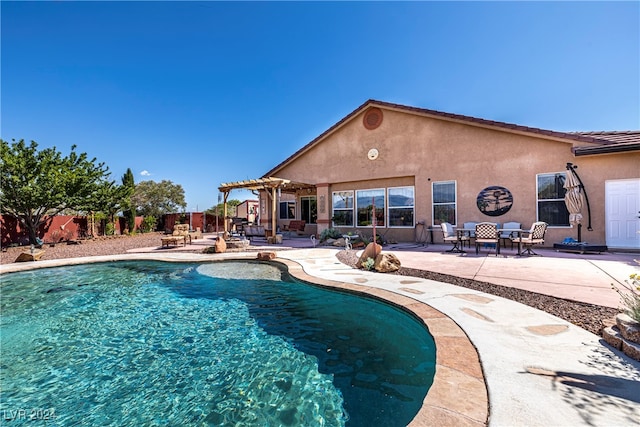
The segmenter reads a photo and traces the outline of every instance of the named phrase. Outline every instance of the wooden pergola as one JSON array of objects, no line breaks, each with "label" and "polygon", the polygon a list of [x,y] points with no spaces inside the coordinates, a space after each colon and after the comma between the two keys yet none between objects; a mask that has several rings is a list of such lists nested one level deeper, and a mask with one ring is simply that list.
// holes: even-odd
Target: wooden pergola
[{"label": "wooden pergola", "polygon": [[[276,207],[276,203],[277,191],[288,193],[295,193],[300,190],[304,190],[315,189],[315,185],[311,184],[296,182],[286,179],[274,177],[266,177],[229,183],[222,183],[217,189],[223,193],[223,208],[226,216],[227,208],[227,202],[229,193],[234,189],[238,189],[254,191],[265,191],[272,201],[271,212],[272,230],[274,234],[277,228]],[[224,222],[224,231],[226,235],[228,225],[226,219]]]}]

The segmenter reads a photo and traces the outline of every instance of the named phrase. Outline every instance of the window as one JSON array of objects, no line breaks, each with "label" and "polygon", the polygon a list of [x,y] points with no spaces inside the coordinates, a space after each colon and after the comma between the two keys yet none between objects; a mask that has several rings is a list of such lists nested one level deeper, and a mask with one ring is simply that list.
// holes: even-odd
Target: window
[{"label": "window", "polygon": [[537,175],[537,213],[538,221],[543,221],[549,224],[549,226],[569,226],[569,214],[564,201],[565,190],[563,185],[566,179],[566,175],[563,171],[558,173],[542,174]]},{"label": "window", "polygon": [[447,181],[445,182],[434,182],[432,186],[433,202],[433,225],[438,225],[444,222],[447,222],[456,225],[456,185],[455,181]]},{"label": "window", "polygon": [[340,226],[352,227],[354,223],[354,191],[340,191],[332,193],[333,222],[333,226],[339,227]]},{"label": "window", "polygon": [[414,187],[397,187],[397,188],[388,188],[388,207],[389,227],[414,227],[414,207],[415,203],[414,198]]},{"label": "window", "polygon": [[317,220],[317,204],[315,196],[310,196],[306,197],[301,197],[300,201],[301,205],[301,218],[299,219],[306,221],[307,224],[316,224]]},{"label": "window", "polygon": [[279,205],[279,219],[295,219],[295,202],[291,201],[286,201],[284,202],[280,202]]},{"label": "window", "polygon": [[375,205],[376,226],[383,227],[385,226],[385,193],[384,189],[372,189],[368,190],[360,190],[356,191],[356,198],[357,226],[362,227],[373,226],[372,217],[373,209]]}]

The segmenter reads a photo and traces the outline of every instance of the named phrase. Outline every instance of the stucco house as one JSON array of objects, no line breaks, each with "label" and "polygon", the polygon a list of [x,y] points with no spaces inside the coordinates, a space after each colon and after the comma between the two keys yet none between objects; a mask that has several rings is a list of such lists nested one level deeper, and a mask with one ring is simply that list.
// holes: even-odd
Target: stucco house
[{"label": "stucco house", "polygon": [[373,100],[369,100],[258,179],[241,183],[223,184],[219,189],[224,192],[234,188],[250,188],[259,190],[260,221],[268,229],[281,228],[293,219],[306,221],[306,233],[318,235],[330,226],[347,232],[358,230],[370,235],[372,227],[372,205],[375,205],[376,231],[387,239],[400,242],[427,241],[442,241],[439,224],[444,221],[460,226],[467,221],[518,222],[526,229],[535,221],[547,221],[546,247],[577,235],[576,227],[569,224],[569,214],[565,205],[563,184],[571,164],[583,183],[589,206],[583,208],[581,240],[614,248],[640,250],[640,130],[604,132],[558,132]]},{"label": "stucco house", "polygon": [[236,217],[245,219],[251,224],[257,223],[258,218],[258,208],[259,204],[258,200],[251,199],[243,201],[238,205],[236,207]]}]

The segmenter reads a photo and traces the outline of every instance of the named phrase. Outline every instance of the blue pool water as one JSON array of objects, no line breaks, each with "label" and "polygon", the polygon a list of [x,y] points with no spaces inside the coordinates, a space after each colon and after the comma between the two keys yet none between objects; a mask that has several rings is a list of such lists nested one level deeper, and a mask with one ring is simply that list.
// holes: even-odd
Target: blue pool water
[{"label": "blue pool water", "polygon": [[323,426],[404,426],[416,415],[433,380],[435,368],[435,345],[426,328],[402,311],[373,300],[311,286],[295,280],[274,265],[255,262],[231,262],[203,264],[148,262],[118,262],[41,270],[1,275],[1,302],[0,422],[15,425],[36,425],[32,420],[50,419],[46,425],[103,425],[126,426],[152,425]]}]

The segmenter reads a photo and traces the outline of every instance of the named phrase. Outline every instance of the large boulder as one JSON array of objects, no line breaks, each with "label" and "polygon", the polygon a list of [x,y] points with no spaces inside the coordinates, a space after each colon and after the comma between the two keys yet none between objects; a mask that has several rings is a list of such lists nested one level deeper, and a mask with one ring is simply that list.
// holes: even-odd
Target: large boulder
[{"label": "large boulder", "polygon": [[356,264],[356,268],[362,268],[363,266],[362,264],[369,258],[376,259],[377,255],[381,253],[382,249],[381,245],[372,242],[367,245],[360,256]]},{"label": "large boulder", "polygon": [[15,261],[16,262],[21,262],[38,261],[44,255],[45,251],[41,250],[37,250],[39,251],[29,252],[23,252],[19,254]]},{"label": "large boulder", "polygon": [[269,261],[275,258],[276,256],[275,252],[258,252],[257,257],[258,260],[265,261]]},{"label": "large boulder", "polygon": [[382,273],[394,272],[399,270],[401,264],[398,258],[394,254],[390,253],[379,253],[375,259],[375,270]]},{"label": "large boulder", "polygon": [[222,238],[218,238],[215,243],[214,245],[214,249],[215,253],[222,253],[226,252],[227,248],[227,246],[226,241]]}]

